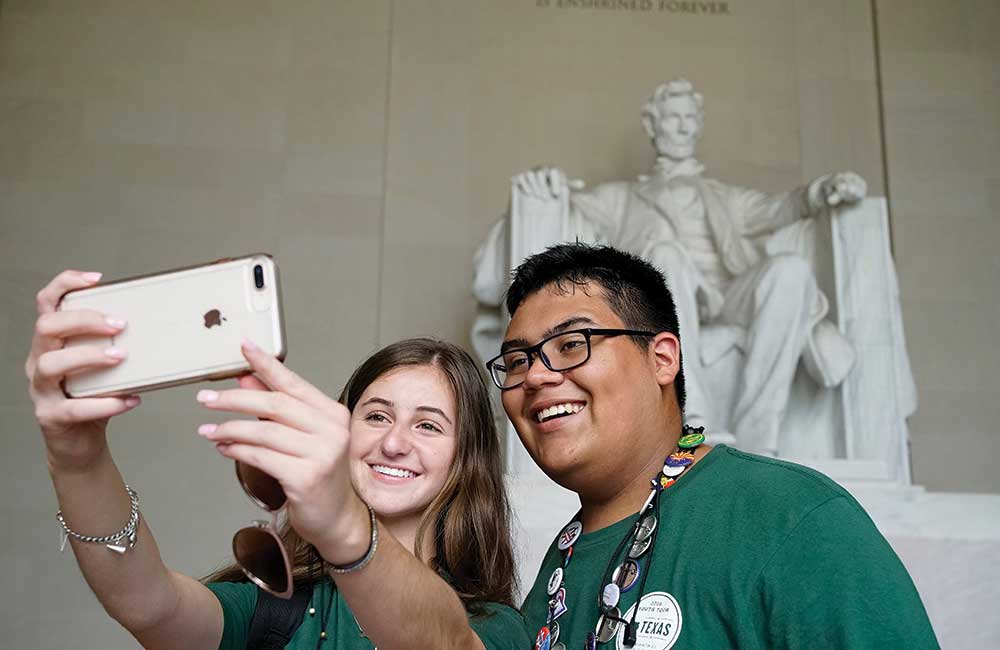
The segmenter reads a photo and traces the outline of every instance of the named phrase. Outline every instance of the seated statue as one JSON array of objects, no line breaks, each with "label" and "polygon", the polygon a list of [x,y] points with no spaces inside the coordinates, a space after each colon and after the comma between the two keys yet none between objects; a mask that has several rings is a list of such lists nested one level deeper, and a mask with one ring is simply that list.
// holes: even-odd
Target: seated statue
[{"label": "seated statue", "polygon": [[[814,217],[864,199],[867,188],[864,179],[851,171],[824,175],[794,190],[776,195],[730,185],[704,175],[705,168],[694,155],[704,124],[703,97],[683,78],[659,85],[643,110],[642,121],[658,156],[651,172],[633,181],[611,182],[586,190],[555,167],[535,168],[512,178],[511,214],[496,224],[477,254],[474,292],[484,309],[473,331],[474,346],[492,351],[497,345],[488,341],[503,327],[495,312],[506,286],[506,271],[535,250],[517,250],[525,236],[511,236],[511,228],[531,231],[536,248],[570,239],[611,244],[649,260],[665,271],[678,308],[687,396],[686,423],[712,431],[733,433],[740,448],[772,455],[779,454],[781,425],[800,366],[819,388],[838,387],[855,363],[854,347],[827,317],[830,302],[818,286],[813,263],[794,241]],[[742,361],[735,366],[718,363],[736,348]],[[712,367],[726,368],[723,382],[712,378]]]}]

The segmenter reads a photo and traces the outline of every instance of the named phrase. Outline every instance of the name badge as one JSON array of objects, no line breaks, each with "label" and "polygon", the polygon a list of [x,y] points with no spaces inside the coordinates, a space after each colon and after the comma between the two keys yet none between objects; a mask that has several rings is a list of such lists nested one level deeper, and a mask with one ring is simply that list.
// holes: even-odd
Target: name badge
[{"label": "name badge", "polygon": [[636,618],[636,642],[634,648],[628,649],[624,646],[625,626],[621,626],[618,631],[616,641],[616,650],[668,650],[674,646],[680,634],[682,625],[682,614],[676,599],[667,592],[652,592],[645,595],[622,616],[623,620],[630,621],[636,607],[638,607]]}]

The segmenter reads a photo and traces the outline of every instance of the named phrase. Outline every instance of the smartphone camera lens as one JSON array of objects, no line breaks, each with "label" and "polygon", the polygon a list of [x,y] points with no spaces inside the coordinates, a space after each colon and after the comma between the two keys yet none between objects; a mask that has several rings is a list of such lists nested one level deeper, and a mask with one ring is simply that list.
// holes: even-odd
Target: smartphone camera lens
[{"label": "smartphone camera lens", "polygon": [[253,270],[254,276],[255,285],[257,289],[264,289],[264,276],[263,267],[260,265],[255,265]]}]

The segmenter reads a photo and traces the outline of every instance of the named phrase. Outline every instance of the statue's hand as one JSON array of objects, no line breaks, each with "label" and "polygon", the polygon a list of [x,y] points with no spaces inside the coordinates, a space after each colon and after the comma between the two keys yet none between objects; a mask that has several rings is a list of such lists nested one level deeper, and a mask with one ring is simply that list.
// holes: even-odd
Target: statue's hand
[{"label": "statue's hand", "polygon": [[861,176],[854,172],[846,171],[831,174],[823,179],[820,186],[821,194],[827,206],[834,207],[843,204],[853,204],[863,199],[867,192],[867,183]]},{"label": "statue's hand", "polygon": [[560,169],[553,167],[537,167],[531,170],[520,173],[512,177],[513,197],[515,204],[511,207],[520,214],[530,218],[536,218],[559,217],[563,204],[568,199],[569,185],[566,176]]}]

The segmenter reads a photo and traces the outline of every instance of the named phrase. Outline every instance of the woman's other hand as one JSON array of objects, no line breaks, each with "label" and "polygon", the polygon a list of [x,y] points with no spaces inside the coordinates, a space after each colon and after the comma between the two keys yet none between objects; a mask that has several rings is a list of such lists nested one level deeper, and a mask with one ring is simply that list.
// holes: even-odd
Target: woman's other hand
[{"label": "woman's other hand", "polygon": [[57,311],[57,304],[67,291],[93,286],[100,278],[101,274],[68,270],[59,274],[36,295],[37,317],[30,351],[25,366],[29,391],[46,446],[50,471],[84,471],[94,463],[106,449],[105,431],[109,418],[132,409],[139,404],[139,397],[68,398],[61,385],[67,376],[88,370],[117,365],[126,357],[125,350],[91,344],[65,348],[66,339],[77,336],[112,336],[124,330],[125,322],[116,316],[89,310]]},{"label": "woman's other hand", "polygon": [[328,562],[345,565],[363,555],[368,547],[370,534],[367,509],[354,490],[351,481],[348,460],[350,413],[347,408],[287,368],[279,361],[250,342],[244,342],[243,352],[256,376],[240,378],[240,388],[220,391],[204,390],[198,393],[198,401],[212,410],[229,411],[255,417],[259,420],[235,420],[199,426],[199,434],[213,442],[222,455],[254,467],[277,479],[286,493],[289,521],[302,538],[314,545]]}]

